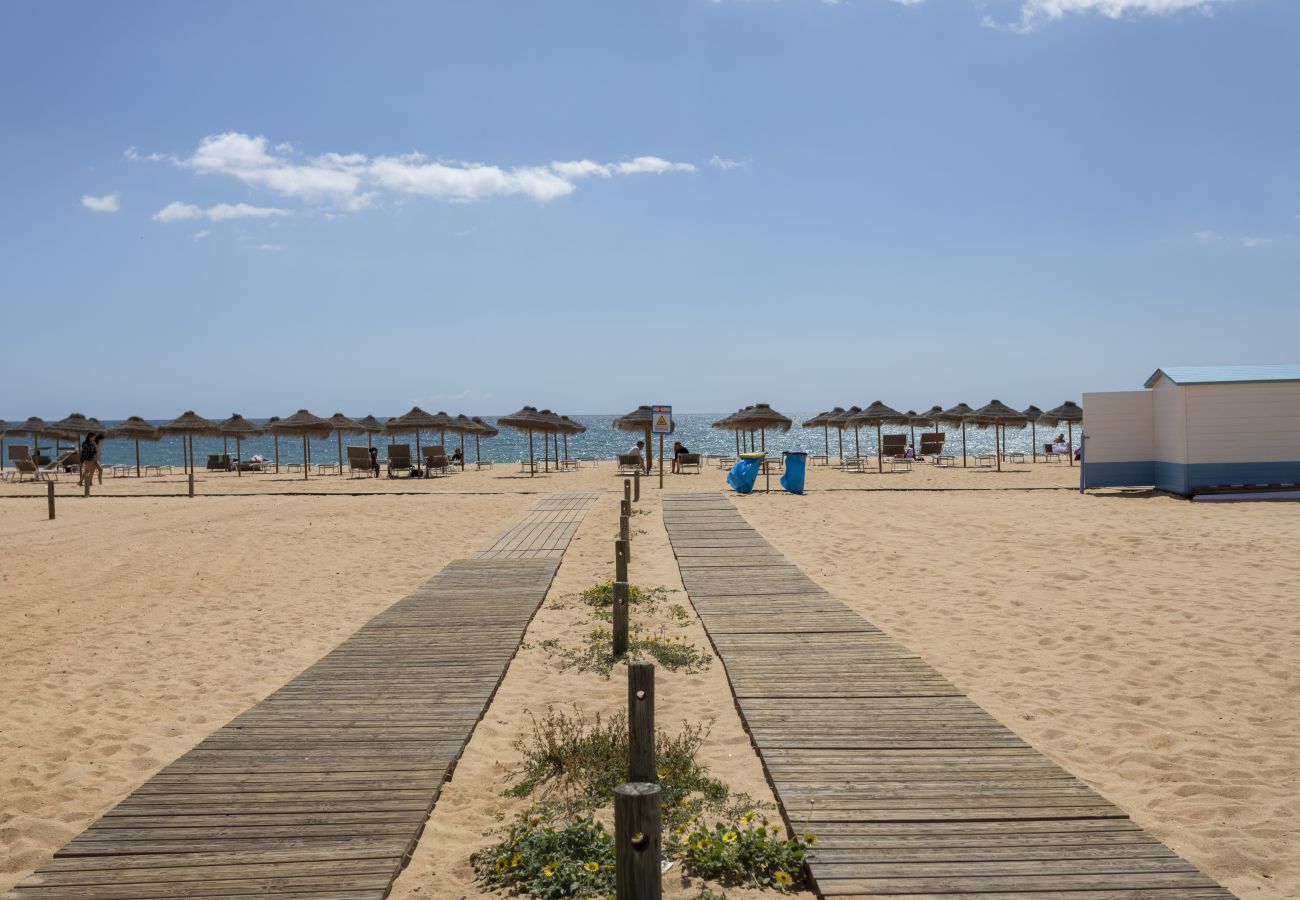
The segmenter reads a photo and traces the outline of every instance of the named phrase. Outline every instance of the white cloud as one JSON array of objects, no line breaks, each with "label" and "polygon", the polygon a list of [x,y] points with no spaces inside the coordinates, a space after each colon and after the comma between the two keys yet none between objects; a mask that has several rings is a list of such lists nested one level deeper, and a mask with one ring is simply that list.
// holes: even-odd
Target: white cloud
[{"label": "white cloud", "polygon": [[284,250],[284,246],[279,244],[264,243],[256,246],[254,249],[266,252],[279,252]]},{"label": "white cloud", "polygon": [[252,218],[262,219],[292,215],[290,211],[272,207],[257,207],[244,203],[231,204],[223,203],[204,209],[195,205],[174,201],[166,206],[152,217],[154,221],[165,223],[205,218],[214,222],[221,222],[235,219]]},{"label": "white cloud", "polygon": [[120,209],[120,199],[117,191],[101,197],[96,197],[92,195],[82,195],[81,200],[82,206],[93,212],[102,213],[117,213]]},{"label": "white cloud", "polygon": [[740,167],[743,164],[737,161],[715,155],[709,160],[709,164],[715,168],[725,171]]},{"label": "white cloud", "polygon": [[1229,235],[1211,230],[1197,231],[1193,236],[1197,242],[1204,244],[1212,244],[1236,246],[1248,249],[1252,249],[1277,243],[1279,238],[1274,237],[1251,235]]},{"label": "white cloud", "polygon": [[207,237],[212,233],[208,230],[204,229],[196,232],[192,236],[192,238],[197,241]]},{"label": "white cloud", "polygon": [[[545,202],[573,193],[579,180],[591,177],[611,178],[616,175],[627,175],[696,172],[694,164],[670,161],[656,156],[640,156],[620,162],[602,163],[586,159],[507,168],[487,163],[436,160],[419,153],[370,157],[359,153],[328,152],[309,157],[301,155],[291,144],[281,143],[272,147],[266,137],[229,132],[203,137],[193,154],[184,159],[165,154],[140,155],[133,147],[126,152],[128,159],[167,162],[202,175],[223,175],[235,178],[248,186],[263,189],[335,212],[361,210],[383,193],[429,197],[452,202],[470,202],[515,195]],[[175,203],[155,216],[160,222],[199,217],[190,206]],[[217,222],[221,218],[210,210],[203,213]]]},{"label": "white cloud", "polygon": [[[1180,12],[1195,11],[1209,14],[1216,7],[1233,0],[1023,0],[1019,22],[1011,26],[1014,30],[1029,31],[1045,21],[1057,20],[1071,14],[1097,14],[1113,19],[1146,15],[1169,15]],[[986,17],[985,24],[996,24]]]}]

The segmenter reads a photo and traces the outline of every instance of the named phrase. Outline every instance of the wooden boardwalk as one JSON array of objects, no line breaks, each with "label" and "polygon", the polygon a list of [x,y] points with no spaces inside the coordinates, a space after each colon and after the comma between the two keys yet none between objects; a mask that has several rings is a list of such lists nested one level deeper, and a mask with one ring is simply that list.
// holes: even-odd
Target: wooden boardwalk
[{"label": "wooden boardwalk", "polygon": [[[537,546],[548,551],[546,558],[469,559],[453,562],[409,596],[385,610],[314,665],[158,773],[60,851],[55,859],[13,889],[11,896],[31,900],[101,900],[174,897],[369,900],[384,898],[417,840],[438,793],[495,692],[529,622],[550,586],[563,549],[549,533]],[[535,511],[561,502],[580,518],[581,511],[567,494],[541,501]]]},{"label": "wooden boardwalk", "polygon": [[565,492],[552,495],[537,504],[523,519],[504,530],[486,547],[473,555],[476,559],[496,559],[556,558],[561,556],[590,506],[599,497],[599,492]]},{"label": "wooden boardwalk", "polygon": [[729,499],[717,494],[666,495],[663,514],[685,586],[727,671],[736,701],[791,827],[818,835],[808,866],[822,896],[1058,900],[1216,900],[1233,896],[1164,846],[1093,790],[1042,755],[966,697],[914,653],[888,637],[822,589],[768,543],[743,518]]}]

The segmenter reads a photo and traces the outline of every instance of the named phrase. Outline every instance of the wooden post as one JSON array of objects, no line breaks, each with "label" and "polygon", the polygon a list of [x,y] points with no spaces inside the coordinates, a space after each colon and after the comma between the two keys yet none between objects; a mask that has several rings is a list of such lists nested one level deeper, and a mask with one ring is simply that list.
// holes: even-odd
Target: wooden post
[{"label": "wooden post", "polygon": [[624,543],[628,560],[630,563],[630,549],[631,539],[630,516],[630,502],[623,501],[619,524],[620,530],[619,534],[620,540]]},{"label": "wooden post", "polygon": [[622,784],[615,789],[614,803],[616,854],[615,870],[617,900],[658,900],[662,897],[661,852],[661,792],[658,784],[644,782]]},{"label": "wooden post", "polygon": [[[83,497],[90,497],[91,486],[88,478],[87,482],[83,482]],[[93,478],[93,474],[91,477]]]},{"label": "wooden post", "polygon": [[628,651],[630,610],[629,606],[629,586],[626,580],[614,581],[612,620],[613,643],[612,652],[615,658],[623,656]]},{"label": "wooden post", "polygon": [[664,456],[664,436],[661,432],[659,436],[659,487],[662,491],[664,484],[664,464],[663,460]]},{"label": "wooden post", "polygon": [[628,668],[629,773],[628,778],[631,782],[657,782],[654,736],[654,663],[646,661],[630,662]]},{"label": "wooden post", "polygon": [[192,467],[188,475],[188,496],[191,498],[195,496],[195,479]]},{"label": "wooden post", "polygon": [[624,541],[619,540],[615,542],[615,552],[616,574],[615,581],[627,582],[627,546]]},{"label": "wooden post", "polygon": [[53,520],[56,518],[55,501],[55,486],[53,481],[47,481],[47,493],[48,515],[49,520]]},{"label": "wooden post", "polygon": [[632,494],[631,479],[624,478],[624,502],[630,505],[632,498]]},{"label": "wooden post", "polygon": [[640,502],[640,469],[638,466],[634,473],[634,485],[633,498],[634,502]]}]

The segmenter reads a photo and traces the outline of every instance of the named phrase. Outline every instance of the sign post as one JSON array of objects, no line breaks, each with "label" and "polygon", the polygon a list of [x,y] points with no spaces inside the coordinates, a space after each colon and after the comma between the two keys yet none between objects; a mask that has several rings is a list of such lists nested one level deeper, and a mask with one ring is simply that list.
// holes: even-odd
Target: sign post
[{"label": "sign post", "polygon": [[674,429],[671,405],[652,406],[652,423],[651,434],[659,434],[659,486],[662,491],[664,475],[663,464],[665,435],[672,433]]}]

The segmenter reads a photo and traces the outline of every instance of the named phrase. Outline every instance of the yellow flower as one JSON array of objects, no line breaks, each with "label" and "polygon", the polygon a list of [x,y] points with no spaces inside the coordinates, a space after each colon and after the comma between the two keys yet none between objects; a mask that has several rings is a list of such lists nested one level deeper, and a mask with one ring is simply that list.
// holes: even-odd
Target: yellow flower
[{"label": "yellow flower", "polygon": [[804,841],[807,846],[815,846],[817,840],[815,833],[811,832],[804,833]]},{"label": "yellow flower", "polygon": [[522,854],[516,853],[512,858],[510,862],[511,867],[518,867],[522,863],[523,859]]},{"label": "yellow flower", "polygon": [[544,876],[549,878],[554,876],[557,870],[556,864],[550,863],[541,871]]},{"label": "yellow flower", "polygon": [[770,826],[770,831],[773,835],[777,834],[780,830],[778,826]]},{"label": "yellow flower", "polygon": [[722,838],[723,842],[728,844],[733,843],[737,840],[737,835],[734,831],[729,831],[724,834]]},{"label": "yellow flower", "polygon": [[595,873],[600,871],[600,864],[596,862],[592,861],[584,864],[584,869],[589,873]]},{"label": "yellow flower", "polygon": [[710,841],[706,838],[699,838],[696,843],[696,848],[702,850],[707,849],[710,845]]},{"label": "yellow flower", "polygon": [[667,770],[660,769],[657,773],[658,778],[661,780],[665,779],[667,775]]},{"label": "yellow flower", "polygon": [[775,881],[780,885],[784,887],[791,885],[793,880],[789,874],[782,870],[777,870],[774,874]]},{"label": "yellow flower", "polygon": [[748,825],[752,823],[755,817],[753,810],[747,812],[741,817],[740,821],[742,825]]}]

